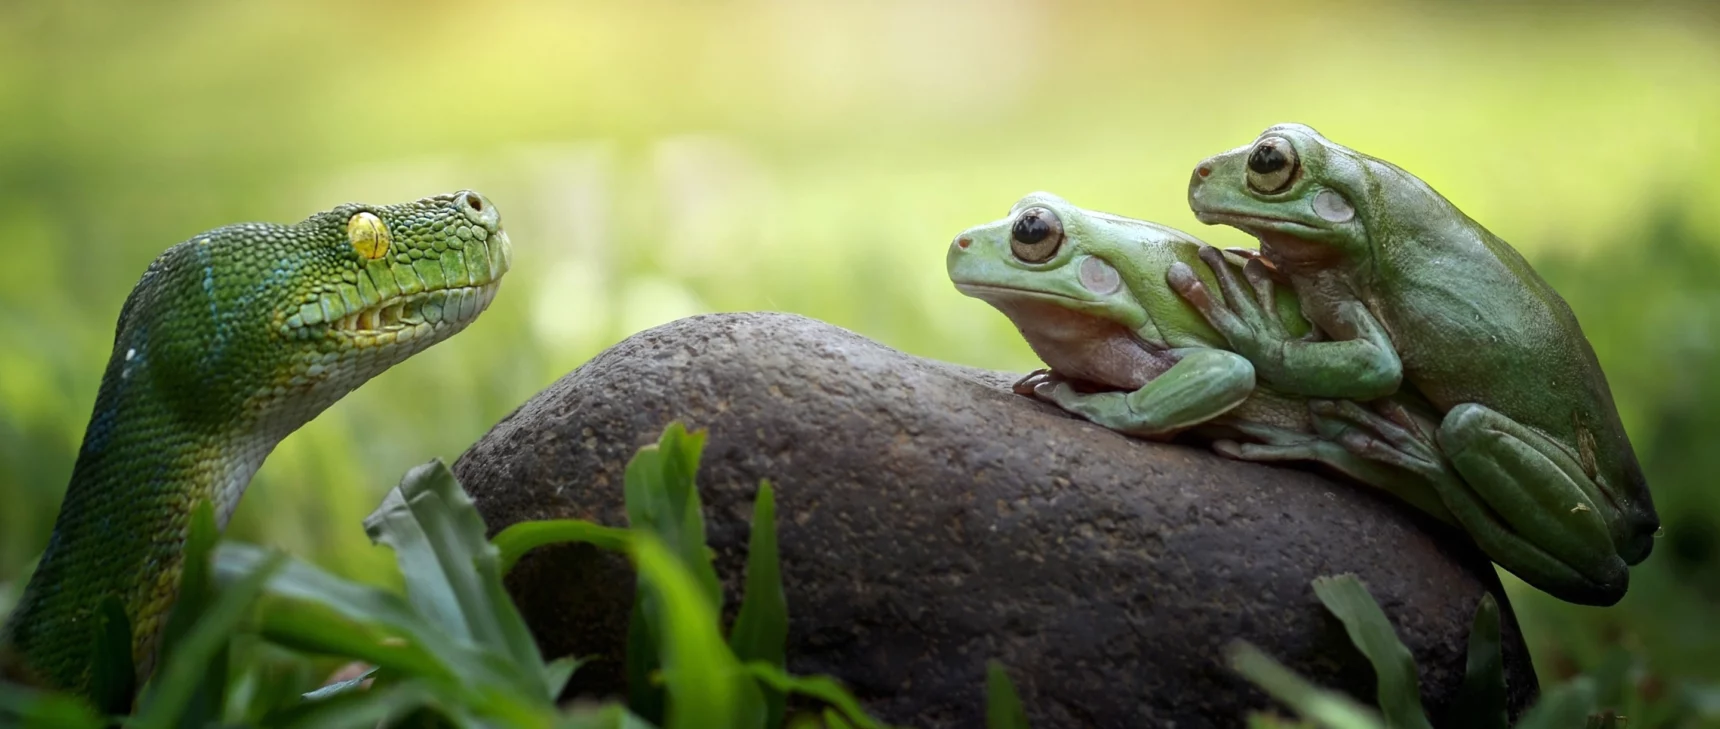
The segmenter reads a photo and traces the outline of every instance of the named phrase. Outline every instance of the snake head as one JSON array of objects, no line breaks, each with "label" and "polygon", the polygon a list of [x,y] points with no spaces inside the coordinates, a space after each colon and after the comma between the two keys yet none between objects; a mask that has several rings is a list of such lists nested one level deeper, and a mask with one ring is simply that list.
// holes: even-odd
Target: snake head
[{"label": "snake head", "polygon": [[481,194],[469,190],[396,205],[345,204],[290,225],[255,223],[230,225],[201,234],[166,251],[150,266],[123,310],[108,380],[122,383],[141,377],[188,422],[221,433],[283,434],[291,431],[373,376],[463,329],[488,307],[511,263],[511,248],[497,208]]}]

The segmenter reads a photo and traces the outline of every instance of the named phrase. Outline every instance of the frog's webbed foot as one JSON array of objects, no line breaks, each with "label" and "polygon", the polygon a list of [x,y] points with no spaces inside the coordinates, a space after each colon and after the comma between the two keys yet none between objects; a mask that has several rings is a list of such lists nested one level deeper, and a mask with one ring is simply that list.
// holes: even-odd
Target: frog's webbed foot
[{"label": "frog's webbed foot", "polygon": [[1629,552],[1630,543],[1617,508],[1568,447],[1483,405],[1465,402],[1447,413],[1438,430],[1438,445],[1462,477],[1460,488],[1444,493],[1448,505],[1489,556],[1527,582],[1564,600],[1585,604],[1608,605],[1615,603],[1628,587],[1628,565],[1620,554]]},{"label": "frog's webbed foot", "polygon": [[1407,412],[1395,412],[1383,407],[1379,415],[1349,401],[1313,401],[1324,404],[1318,409],[1310,407],[1317,433],[1312,433],[1256,423],[1230,422],[1226,424],[1256,442],[1214,441],[1213,450],[1227,457],[1256,462],[1311,462],[1321,464],[1363,483],[1386,490],[1415,507],[1447,523],[1457,523],[1440,496],[1440,483],[1457,480],[1431,444],[1433,438],[1420,428],[1432,426],[1413,419]]},{"label": "frog's webbed foot", "polygon": [[1356,456],[1394,466],[1431,479],[1448,475],[1447,466],[1437,447],[1431,424],[1414,419],[1401,405],[1384,399],[1376,403],[1377,413],[1353,401],[1345,400],[1310,400],[1309,405],[1316,427],[1324,437],[1340,444]]}]

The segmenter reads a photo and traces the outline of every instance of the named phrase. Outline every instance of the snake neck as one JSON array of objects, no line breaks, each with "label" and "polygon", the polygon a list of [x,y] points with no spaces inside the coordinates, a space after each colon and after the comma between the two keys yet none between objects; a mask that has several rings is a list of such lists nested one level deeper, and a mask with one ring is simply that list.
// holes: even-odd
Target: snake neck
[{"label": "snake neck", "polygon": [[54,529],[38,566],[0,636],[0,644],[22,667],[28,682],[81,692],[88,686],[92,626],[100,604],[108,595],[118,597],[132,623],[134,663],[141,679],[151,671],[155,643],[176,595],[192,508],[203,498],[212,502],[218,527],[224,529],[253,475],[276,444],[301,423],[276,417],[277,422],[205,424],[200,403],[179,403],[161,393],[142,347],[121,341],[109,364]]}]

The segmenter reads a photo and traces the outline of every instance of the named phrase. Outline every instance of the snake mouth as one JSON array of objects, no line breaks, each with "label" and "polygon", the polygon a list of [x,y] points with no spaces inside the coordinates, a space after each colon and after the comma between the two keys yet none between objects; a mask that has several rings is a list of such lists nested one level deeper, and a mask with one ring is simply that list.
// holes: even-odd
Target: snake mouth
[{"label": "snake mouth", "polygon": [[483,285],[456,287],[398,296],[333,321],[329,326],[332,330],[345,335],[357,337],[371,337],[442,325],[457,325],[470,322],[486,309],[498,291],[500,280]]}]

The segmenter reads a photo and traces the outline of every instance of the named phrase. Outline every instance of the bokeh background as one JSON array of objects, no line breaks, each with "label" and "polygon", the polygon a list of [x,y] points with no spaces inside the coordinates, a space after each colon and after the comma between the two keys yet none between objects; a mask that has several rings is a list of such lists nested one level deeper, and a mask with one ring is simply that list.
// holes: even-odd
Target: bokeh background
[{"label": "bokeh background", "polygon": [[230,221],[292,221],[347,200],[389,202],[468,187],[484,191],[501,209],[515,244],[516,266],[491,311],[464,334],[380,376],[285,442],[259,473],[229,535],[278,546],[349,575],[388,582],[392,558],[368,544],[358,523],[407,468],[435,456],[451,460],[517,404],[610,344],[651,325],[703,311],[780,310],[821,318],[917,355],[1000,369],[1027,370],[1038,364],[1003,316],[951,289],[943,270],[944,247],[961,228],[1000,217],[1021,194],[1046,189],[1082,206],[1161,221],[1223,245],[1254,245],[1236,230],[1200,226],[1185,207],[1186,178],[1202,156],[1247,143],[1272,122],[1307,122],[1339,142],[1405,165],[1526,254],[1570,301],[1593,341],[1654,487],[1667,532],[1622,604],[1605,610],[1564,605],[1508,580],[1543,676],[1551,682],[1580,670],[1618,676],[1648,693],[1720,713],[1720,551],[1720,220],[1720,14],[1705,2],[1071,2],[1060,0],[598,2],[0,2],[0,582],[21,579],[48,536],[105,363],[119,304],[151,258],[171,244]]}]

